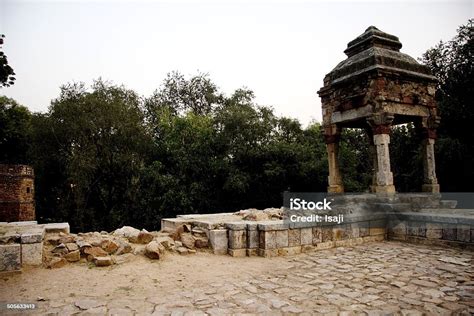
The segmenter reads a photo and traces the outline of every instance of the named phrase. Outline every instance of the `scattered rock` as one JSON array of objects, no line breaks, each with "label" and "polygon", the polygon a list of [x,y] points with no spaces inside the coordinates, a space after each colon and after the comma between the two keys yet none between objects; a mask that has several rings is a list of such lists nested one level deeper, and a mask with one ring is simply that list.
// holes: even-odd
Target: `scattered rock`
[{"label": "scattered rock", "polygon": [[195,239],[193,235],[189,233],[182,233],[181,236],[181,241],[184,246],[190,249],[194,249],[195,247]]},{"label": "scattered rock", "polygon": [[164,255],[165,251],[165,247],[161,244],[156,241],[152,241],[146,245],[145,250],[145,255],[150,258],[153,259],[159,259]]},{"label": "scattered rock", "polygon": [[146,230],[144,229],[141,231],[140,231],[136,239],[136,241],[131,241],[141,244],[147,244],[153,240],[154,236]]},{"label": "scattered rock", "polygon": [[113,261],[111,257],[110,256],[106,256],[104,257],[96,257],[94,260],[94,264],[99,267],[108,266],[112,265],[113,263]]},{"label": "scattered rock", "polygon": [[68,249],[66,248],[65,244],[61,243],[58,245],[51,251],[52,253],[64,255],[64,254],[68,253]]},{"label": "scattered rock", "polygon": [[101,244],[101,248],[107,252],[109,254],[111,254],[117,251],[119,247],[119,246],[115,241],[108,239],[104,240],[102,240]]},{"label": "scattered rock", "polygon": [[45,235],[47,236],[45,240],[47,240],[45,241],[51,245],[56,246],[60,244],[60,238],[59,236],[49,235]]},{"label": "scattered rock", "polygon": [[60,268],[66,265],[67,264],[67,260],[63,258],[53,258],[50,262],[48,266],[50,268]]},{"label": "scattered rock", "polygon": [[59,242],[65,244],[70,243],[74,243],[75,241],[75,237],[70,235],[69,235],[64,234],[60,237]]},{"label": "scattered rock", "polygon": [[131,239],[136,238],[140,232],[139,230],[130,226],[125,226],[121,228],[114,231],[113,234],[113,235],[126,238],[130,240]]},{"label": "scattered rock", "polygon": [[142,244],[135,246],[133,250],[133,254],[136,255],[145,255],[146,252],[145,247],[146,249],[146,245],[140,245]]},{"label": "scattered rock", "polygon": [[69,252],[75,251],[79,249],[78,245],[75,243],[66,243],[65,245]]},{"label": "scattered rock", "polygon": [[194,237],[195,239],[195,247],[198,248],[207,248],[209,244],[208,238],[206,237]]},{"label": "scattered rock", "polygon": [[80,252],[79,250],[75,250],[75,251],[70,252],[64,255],[64,258],[69,262],[76,262],[80,260]]},{"label": "scattered rock", "polygon": [[84,248],[84,253],[93,257],[93,258],[100,257],[104,257],[108,255],[109,254],[102,249],[103,248],[97,247],[86,247],[88,248]]},{"label": "scattered rock", "polygon": [[118,240],[117,242],[119,247],[115,253],[115,255],[120,255],[132,252],[133,249],[132,249],[131,245],[127,242],[122,240]]},{"label": "scattered rock", "polygon": [[189,249],[185,247],[177,247],[176,250],[180,255],[185,255],[189,253]]},{"label": "scattered rock", "polygon": [[175,242],[171,237],[168,236],[164,237],[157,237],[156,236],[155,241],[162,245],[167,249],[170,250],[175,243]]}]

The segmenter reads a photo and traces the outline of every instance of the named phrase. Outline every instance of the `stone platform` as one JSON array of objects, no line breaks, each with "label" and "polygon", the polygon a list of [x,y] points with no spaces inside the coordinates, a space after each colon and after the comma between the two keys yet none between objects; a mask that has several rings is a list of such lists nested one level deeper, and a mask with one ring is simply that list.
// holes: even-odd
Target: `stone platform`
[{"label": "stone platform", "polygon": [[24,221],[20,222],[0,222],[0,273],[7,272],[20,272],[22,267],[26,265],[41,265],[43,253],[43,239],[46,233],[55,232],[60,232],[69,233],[69,223],[61,223],[39,224],[35,221]]},{"label": "stone platform", "polygon": [[453,246],[474,249],[474,209],[455,209],[456,201],[450,200],[442,200],[439,194],[404,194],[385,196],[373,194],[362,194],[358,195],[337,195],[332,197],[333,209],[323,214],[343,218],[342,223],[320,222],[296,222],[289,220],[291,214],[306,217],[316,212],[290,212],[282,206],[279,213],[281,220],[276,215],[273,219],[255,220],[246,219],[245,212],[212,214],[185,215],[162,220],[162,229],[166,231],[177,231],[184,225],[189,226],[189,230],[198,227],[206,232],[212,251],[216,254],[228,254],[232,256],[259,256],[270,257],[345,246],[352,246],[374,241],[394,240],[435,245]]}]

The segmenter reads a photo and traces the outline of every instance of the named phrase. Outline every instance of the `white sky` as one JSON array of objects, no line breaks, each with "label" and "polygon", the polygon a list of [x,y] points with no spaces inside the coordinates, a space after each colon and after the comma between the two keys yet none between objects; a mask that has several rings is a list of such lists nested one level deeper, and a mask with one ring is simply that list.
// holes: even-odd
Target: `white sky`
[{"label": "white sky", "polygon": [[346,57],[343,52],[347,44],[371,25],[399,37],[403,45],[402,51],[416,58],[440,40],[450,40],[456,33],[457,27],[473,16],[473,0],[461,1],[267,1],[63,1],[20,1],[0,0],[0,32],[6,35],[3,49],[16,73],[17,80],[14,86],[0,89],[0,94],[13,98],[33,111],[47,111],[50,101],[58,96],[60,85],[73,81],[82,81],[88,84],[99,77],[124,85],[147,97],[158,87],[168,72],[178,70],[186,75],[196,74],[198,70],[207,73],[223,92],[229,94],[239,87],[246,86],[254,91],[259,104],[273,106],[277,114],[297,118],[305,125],[313,119],[321,120],[320,100],[315,92],[322,86],[324,75]]}]

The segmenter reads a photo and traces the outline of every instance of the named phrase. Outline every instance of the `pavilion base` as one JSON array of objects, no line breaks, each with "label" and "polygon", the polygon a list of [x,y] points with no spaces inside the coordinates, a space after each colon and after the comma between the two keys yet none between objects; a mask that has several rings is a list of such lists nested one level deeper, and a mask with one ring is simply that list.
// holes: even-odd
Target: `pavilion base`
[{"label": "pavilion base", "polygon": [[373,188],[376,194],[377,193],[389,194],[393,194],[397,191],[395,191],[395,186],[393,185],[377,185],[373,187]]},{"label": "pavilion base", "polygon": [[440,188],[439,184],[423,184],[422,187],[422,192],[438,193],[440,192]]},{"label": "pavilion base", "polygon": [[327,192],[330,193],[344,193],[344,189],[343,185],[329,185],[327,188]]}]

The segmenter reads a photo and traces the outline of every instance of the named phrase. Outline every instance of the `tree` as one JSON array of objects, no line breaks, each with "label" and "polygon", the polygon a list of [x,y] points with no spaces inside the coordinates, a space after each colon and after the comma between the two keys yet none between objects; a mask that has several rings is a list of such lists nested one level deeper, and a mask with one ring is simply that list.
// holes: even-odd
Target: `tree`
[{"label": "tree", "polygon": [[14,84],[15,78],[15,73],[13,69],[8,63],[7,57],[4,53],[2,47],[4,40],[5,35],[1,34],[0,35],[0,88],[3,87],[8,87]]},{"label": "tree", "polygon": [[[57,210],[55,217],[70,221],[74,229],[110,229],[127,222],[134,209],[135,197],[139,189],[140,173],[145,164],[149,142],[149,137],[143,123],[143,115],[139,96],[133,91],[98,80],[93,85],[90,91],[82,84],[70,84],[62,87],[60,96],[53,101],[48,114],[41,117],[34,121],[35,132],[39,137],[35,139],[35,166],[43,170],[37,180],[38,186],[44,187],[44,192],[52,194],[52,198],[46,201],[52,204],[42,206],[39,215],[43,207]],[[55,165],[44,165],[49,162]]]},{"label": "tree", "polygon": [[28,163],[28,152],[30,145],[30,127],[32,115],[27,108],[19,104],[14,100],[0,95],[0,161],[4,163],[10,163],[14,164],[23,163]]},{"label": "tree", "polygon": [[436,145],[437,172],[443,191],[474,191],[474,184],[471,180],[474,176],[474,167],[472,163],[474,159],[474,130],[472,126],[474,122],[474,112],[472,108],[472,101],[474,97],[474,68],[473,64],[474,46],[474,36],[473,21],[471,18],[466,24],[459,27],[456,35],[451,41],[439,43],[424,54],[421,61],[428,65],[438,80],[437,102],[441,118],[441,123],[438,129],[439,138]]}]

